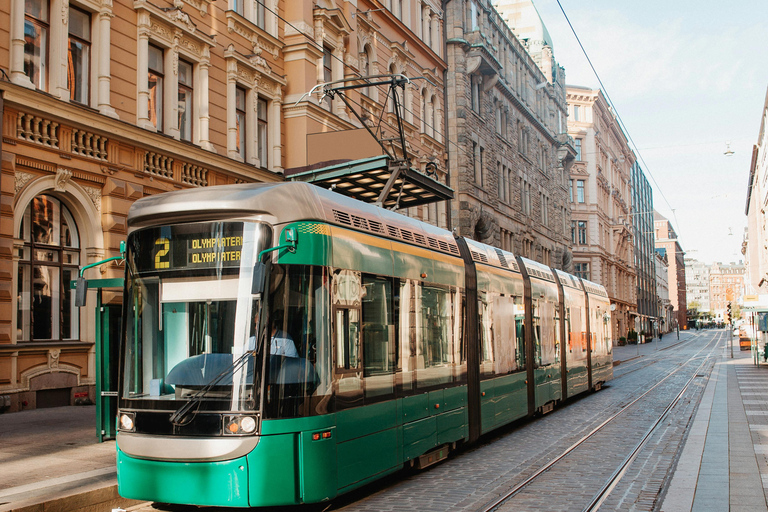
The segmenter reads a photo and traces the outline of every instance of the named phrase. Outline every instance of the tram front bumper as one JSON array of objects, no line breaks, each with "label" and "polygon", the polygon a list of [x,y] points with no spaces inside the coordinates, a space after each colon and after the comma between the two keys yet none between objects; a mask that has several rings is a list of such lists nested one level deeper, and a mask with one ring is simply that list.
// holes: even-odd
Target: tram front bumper
[{"label": "tram front bumper", "polygon": [[186,462],[176,462],[140,459],[129,456],[117,447],[117,458],[118,493],[126,498],[177,504],[187,504],[210,506],[248,507],[248,490],[249,480],[246,456],[226,461]]}]

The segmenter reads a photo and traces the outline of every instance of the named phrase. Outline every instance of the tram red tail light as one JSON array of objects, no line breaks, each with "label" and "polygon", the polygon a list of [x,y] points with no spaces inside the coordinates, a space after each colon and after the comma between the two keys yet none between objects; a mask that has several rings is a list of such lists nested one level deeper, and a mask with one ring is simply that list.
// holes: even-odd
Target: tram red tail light
[{"label": "tram red tail light", "polygon": [[332,437],[332,432],[330,431],[325,431],[323,432],[316,432],[312,434],[312,439],[313,441],[317,441],[321,439],[328,439]]}]

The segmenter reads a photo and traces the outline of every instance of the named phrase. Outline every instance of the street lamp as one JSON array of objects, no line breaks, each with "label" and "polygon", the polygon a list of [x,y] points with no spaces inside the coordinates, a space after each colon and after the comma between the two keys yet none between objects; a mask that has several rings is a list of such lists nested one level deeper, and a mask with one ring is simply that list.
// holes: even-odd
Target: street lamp
[{"label": "street lamp", "polygon": [[[730,317],[731,311],[730,312],[731,304],[729,301],[728,306],[728,324],[729,338],[730,354],[730,358],[733,358],[733,330],[732,325],[730,321]],[[726,149],[724,153],[725,157],[729,157],[734,155],[734,151],[730,147],[730,141],[726,141]]]}]

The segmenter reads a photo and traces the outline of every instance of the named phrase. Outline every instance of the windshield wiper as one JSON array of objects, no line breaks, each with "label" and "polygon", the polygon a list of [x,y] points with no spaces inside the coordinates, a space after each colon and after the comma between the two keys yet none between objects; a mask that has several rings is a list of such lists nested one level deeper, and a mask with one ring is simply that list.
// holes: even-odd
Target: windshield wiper
[{"label": "windshield wiper", "polygon": [[199,407],[204,397],[214,386],[218,385],[226,378],[243,368],[248,360],[249,356],[256,355],[256,350],[244,352],[238,359],[234,360],[231,366],[223,370],[210,381],[201,389],[189,397],[189,400],[170,416],[169,421],[175,426],[179,427],[187,425],[191,422]]}]

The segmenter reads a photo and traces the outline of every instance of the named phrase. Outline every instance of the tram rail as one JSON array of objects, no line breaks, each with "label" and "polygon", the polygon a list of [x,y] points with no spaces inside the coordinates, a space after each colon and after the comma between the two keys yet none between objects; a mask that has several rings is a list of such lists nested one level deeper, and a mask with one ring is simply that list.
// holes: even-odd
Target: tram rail
[{"label": "tram rail", "polygon": [[616,412],[553,459],[537,470],[527,478],[502,495],[480,509],[483,512],[493,512],[498,510],[535,481],[565,459],[587,441],[597,434],[656,389],[664,382],[688,366],[691,362],[700,358],[700,354],[708,349],[710,351],[685,384],[681,390],[663,411],[641,439],[619,465],[596,494],[591,499],[583,511],[590,512],[598,509],[621,479],[637,456],[669,413],[679,402],[691,384],[696,378],[701,376],[701,370],[710,362],[722,339],[721,332],[714,338],[687,360],[671,371],[650,388]]}]

